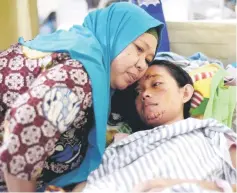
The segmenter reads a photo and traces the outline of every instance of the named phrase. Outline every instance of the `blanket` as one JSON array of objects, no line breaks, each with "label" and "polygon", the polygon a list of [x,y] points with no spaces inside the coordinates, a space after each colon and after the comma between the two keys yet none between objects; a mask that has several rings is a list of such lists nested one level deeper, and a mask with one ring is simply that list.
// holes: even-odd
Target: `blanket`
[{"label": "blanket", "polygon": [[[112,144],[105,151],[101,165],[89,175],[87,185],[82,192],[93,192],[97,191],[108,192],[130,192],[134,186],[140,183],[148,180],[157,178],[174,179],[185,179],[210,180],[223,179],[230,183],[236,183],[236,169],[233,167],[228,149],[227,139],[231,139],[232,141],[236,141],[236,134],[229,128],[213,119],[200,120],[192,118],[189,118],[170,125],[163,125],[150,130],[141,131],[133,134],[122,140]],[[179,185],[180,191],[184,191],[186,186],[188,191],[196,191],[200,189],[193,185],[185,185],[183,187]]]}]

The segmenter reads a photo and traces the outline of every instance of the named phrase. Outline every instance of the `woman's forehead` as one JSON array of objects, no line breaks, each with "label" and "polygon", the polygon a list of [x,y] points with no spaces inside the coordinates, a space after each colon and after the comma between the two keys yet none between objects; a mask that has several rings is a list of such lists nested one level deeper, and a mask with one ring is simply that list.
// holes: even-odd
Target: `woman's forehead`
[{"label": "woman's forehead", "polygon": [[149,67],[143,77],[142,77],[138,83],[141,84],[145,84],[153,79],[158,78],[164,78],[168,76],[166,75],[170,75],[169,74],[166,69],[165,67],[156,65],[153,65]]}]

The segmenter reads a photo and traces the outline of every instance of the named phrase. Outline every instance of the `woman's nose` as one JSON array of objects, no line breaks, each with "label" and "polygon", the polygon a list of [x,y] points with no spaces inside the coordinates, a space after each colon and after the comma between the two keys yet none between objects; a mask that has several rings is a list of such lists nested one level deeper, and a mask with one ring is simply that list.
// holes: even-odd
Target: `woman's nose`
[{"label": "woman's nose", "polygon": [[139,59],[137,63],[136,62],[135,66],[138,70],[140,72],[146,70],[148,68],[148,64],[146,62],[145,58],[143,59]]}]

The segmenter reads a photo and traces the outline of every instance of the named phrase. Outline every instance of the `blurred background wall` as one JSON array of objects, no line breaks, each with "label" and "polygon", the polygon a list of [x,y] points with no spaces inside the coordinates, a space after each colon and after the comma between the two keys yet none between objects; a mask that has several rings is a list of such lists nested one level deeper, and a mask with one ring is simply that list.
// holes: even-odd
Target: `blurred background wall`
[{"label": "blurred background wall", "polygon": [[[215,57],[227,63],[236,61],[236,0],[162,0],[164,14],[167,24],[170,41],[170,46],[172,51],[183,55],[188,56],[195,52],[200,51],[211,57]],[[82,24],[85,17],[92,10],[103,7],[110,1],[116,2],[121,1],[132,1],[130,0],[0,0],[0,51],[8,48],[11,44],[16,43],[20,35],[26,40],[30,40],[38,34],[46,34],[51,33],[58,29],[68,29],[74,24]]]},{"label": "blurred background wall", "polygon": [[26,40],[31,39],[36,35],[37,35],[39,31],[38,12],[37,4],[37,0],[1,0],[0,3],[0,50],[2,50],[6,48],[10,45],[15,43],[18,39],[18,37],[23,36]]}]

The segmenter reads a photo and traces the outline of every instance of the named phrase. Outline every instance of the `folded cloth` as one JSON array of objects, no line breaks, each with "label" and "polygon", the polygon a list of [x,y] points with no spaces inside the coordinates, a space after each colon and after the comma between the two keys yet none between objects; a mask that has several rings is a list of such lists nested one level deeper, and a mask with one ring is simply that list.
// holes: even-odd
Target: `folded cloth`
[{"label": "folded cloth", "polygon": [[223,63],[220,61],[219,60],[207,57],[207,56],[200,52],[198,52],[194,54],[191,56],[187,58],[190,60],[195,60],[204,61],[208,61],[210,63],[214,63],[220,65],[222,67],[224,67]]},{"label": "folded cloth", "polygon": [[216,64],[223,68],[223,64],[218,60],[209,58],[200,52],[196,53],[189,57],[182,56],[176,53],[170,52],[160,52],[156,54],[156,59],[161,60],[167,60],[173,62],[178,65],[182,68],[188,72],[189,72],[198,68],[204,65],[212,63]]}]

